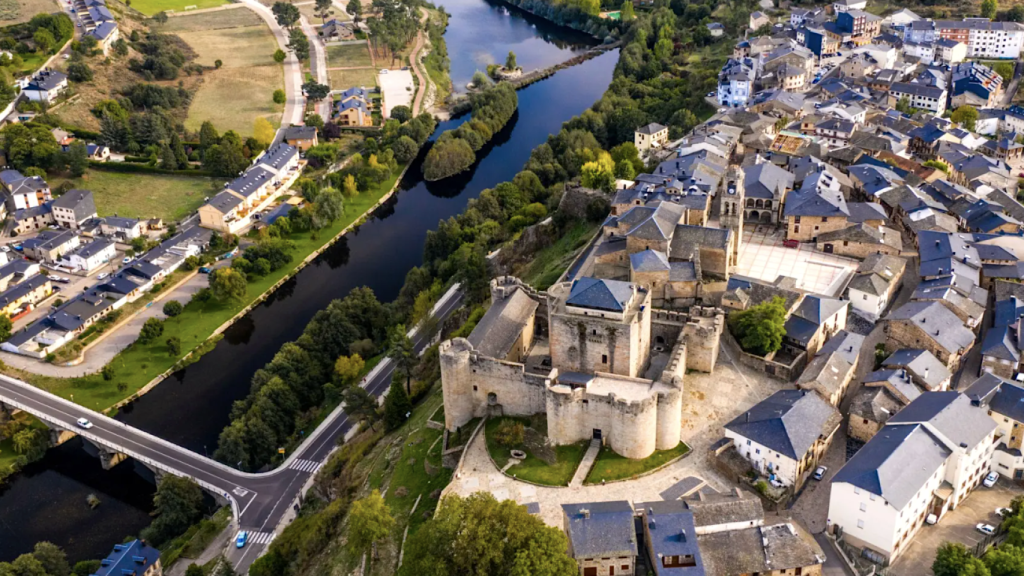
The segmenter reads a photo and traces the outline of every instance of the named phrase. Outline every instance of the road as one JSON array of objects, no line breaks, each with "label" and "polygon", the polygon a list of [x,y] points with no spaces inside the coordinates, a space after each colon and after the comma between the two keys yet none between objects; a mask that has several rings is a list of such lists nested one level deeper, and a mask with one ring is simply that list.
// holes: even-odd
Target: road
[{"label": "road", "polygon": [[[414,48],[411,53],[410,58],[412,70],[417,79],[419,88],[416,93],[412,105],[411,110],[412,116],[417,116],[421,111],[422,104],[425,96],[431,87],[426,76],[421,71],[421,54],[426,41],[426,33],[422,27],[417,32]],[[425,24],[429,16],[427,10],[422,8],[421,26]]]},{"label": "road", "polygon": [[[303,31],[310,40],[310,49],[311,67],[314,78],[319,84],[330,85],[327,69],[326,47],[313,27],[308,21],[304,15],[300,19],[301,26]],[[330,120],[331,116],[331,111],[332,99],[328,97],[322,100],[316,104],[316,113],[320,115],[325,122]]]},{"label": "road", "polygon": [[[206,489],[231,501],[240,529],[249,531],[251,544],[242,549],[230,548],[229,559],[239,573],[245,573],[275,536],[274,531],[287,510],[297,501],[303,485],[327,458],[344,435],[356,422],[350,420],[340,406],[276,469],[262,473],[242,472],[90,410],[18,380],[0,375],[0,403],[29,412],[53,427],[73,431],[95,445],[128,455],[152,469],[190,477]],[[371,373],[362,386],[377,398],[389,387],[395,363],[386,358]],[[457,285],[442,297],[433,311],[434,317],[441,321],[460,305],[463,295]],[[410,331],[416,352],[422,352],[435,335]],[[87,418],[93,425],[86,430],[76,426],[78,418]]]},{"label": "road", "polygon": [[[301,90],[303,79],[302,67],[295,55],[288,47],[289,39],[288,32],[278,24],[271,10],[256,0],[238,0],[243,4],[247,6],[267,22],[281,49],[288,53],[284,63],[286,101],[281,126],[300,125],[304,123],[305,98]],[[314,40],[311,39],[311,50]],[[279,136],[282,131],[278,131]]]},{"label": "road", "polygon": [[1002,107],[1007,108],[1012,105],[1014,97],[1018,89],[1021,78],[1024,73],[1024,62],[1018,60],[1015,65],[1013,78],[1004,89],[1004,92],[1002,100]]}]

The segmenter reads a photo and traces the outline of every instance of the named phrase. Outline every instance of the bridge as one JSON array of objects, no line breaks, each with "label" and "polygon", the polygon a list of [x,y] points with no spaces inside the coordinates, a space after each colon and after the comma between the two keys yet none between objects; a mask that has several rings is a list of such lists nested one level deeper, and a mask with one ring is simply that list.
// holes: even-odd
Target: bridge
[{"label": "bridge", "polygon": [[[16,379],[0,375],[0,402],[6,410],[17,409],[29,413],[48,425],[56,444],[78,435],[97,450],[106,469],[130,457],[153,471],[156,475],[167,474],[190,478],[220,501],[228,503],[232,508],[236,527],[250,532],[252,545],[233,553],[230,559],[240,573],[244,573],[275,535],[276,528],[290,506],[297,501],[303,486],[332,452],[338,441],[354,424],[339,405],[324,421],[277,469],[261,473],[243,472],[69,401]],[[378,398],[389,388],[395,365],[389,358],[376,366],[360,385]],[[446,292],[430,312],[439,323],[461,304],[463,294],[457,283]],[[408,333],[418,354],[428,347],[435,334],[416,327]],[[94,425],[86,430],[75,423],[80,418],[86,418]],[[187,425],[187,413],[182,422]]]}]

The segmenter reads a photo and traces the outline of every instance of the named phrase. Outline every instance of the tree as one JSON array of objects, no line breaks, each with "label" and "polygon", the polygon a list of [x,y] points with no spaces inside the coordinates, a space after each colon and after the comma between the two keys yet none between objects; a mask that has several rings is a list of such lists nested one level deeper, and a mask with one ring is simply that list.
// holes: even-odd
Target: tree
[{"label": "tree", "polygon": [[291,3],[278,1],[274,3],[271,9],[279,25],[285,28],[290,28],[299,20],[301,15],[298,7]]},{"label": "tree", "polygon": [[582,167],[580,175],[583,186],[604,191],[609,193],[614,190],[615,182],[615,166],[611,157],[607,152],[601,151],[598,156],[597,160],[585,163]]},{"label": "tree", "polygon": [[389,346],[388,355],[396,364],[397,371],[405,375],[406,381],[406,391],[411,396],[411,373],[418,363],[418,357],[416,354],[413,343],[406,333],[406,329],[404,324],[398,324],[391,332],[389,339]]},{"label": "tree", "polygon": [[419,145],[413,139],[408,136],[403,135],[396,140],[392,146],[395,158],[399,162],[403,164],[407,163],[416,157],[419,151]]},{"label": "tree", "polygon": [[998,5],[996,0],[983,0],[981,6],[981,16],[993,20],[996,18]]},{"label": "tree", "polygon": [[360,22],[363,11],[362,10],[362,5],[360,0],[350,0],[346,7],[346,11],[352,16],[355,22]]},{"label": "tree", "polygon": [[344,179],[342,191],[344,198],[350,198],[359,194],[356,180],[354,174],[347,174]]},{"label": "tree", "polygon": [[359,354],[353,354],[350,356],[340,356],[335,363],[335,372],[343,383],[347,384],[353,382],[359,375],[365,366],[365,362]]},{"label": "tree", "polygon": [[310,52],[309,41],[300,28],[292,28],[289,33],[289,42],[288,47],[292,49],[298,60],[303,62],[309,59]]},{"label": "tree", "polygon": [[93,80],[93,73],[89,66],[82,60],[70,62],[67,69],[67,73],[68,79],[74,82],[87,82]]},{"label": "tree", "polygon": [[101,564],[100,560],[84,560],[76,563],[72,571],[75,576],[89,576],[94,573],[96,573],[101,568]]},{"label": "tree", "polygon": [[48,53],[52,51],[56,43],[56,39],[51,31],[42,28],[35,31],[33,35],[33,40],[39,52],[44,53]]},{"label": "tree", "polygon": [[163,312],[166,316],[170,317],[174,317],[179,315],[183,310],[183,305],[179,302],[175,300],[170,300],[164,304],[163,308]]},{"label": "tree", "polygon": [[625,0],[621,7],[620,14],[620,18],[622,22],[628,22],[632,21],[635,17],[635,12],[633,6],[632,0]]},{"label": "tree", "polygon": [[902,96],[898,101],[895,107],[897,111],[898,111],[904,114],[912,114],[912,109],[909,100],[907,96]]},{"label": "tree", "polygon": [[276,89],[273,94],[273,99],[274,103],[279,104],[284,104],[286,101],[286,95],[285,91],[281,89]]},{"label": "tree", "polygon": [[322,24],[324,24],[327,16],[332,6],[332,0],[316,0],[315,5],[316,10],[322,19]]},{"label": "tree", "polygon": [[505,65],[505,69],[510,71],[516,70],[518,67],[516,55],[513,51],[509,51],[507,57]]},{"label": "tree", "polygon": [[372,428],[379,416],[378,409],[378,402],[377,398],[359,386],[351,386],[345,389],[342,396],[345,404],[345,413],[364,420],[368,422]]},{"label": "tree", "polygon": [[11,320],[9,316],[5,314],[0,314],[0,341],[7,340],[11,336],[13,325]]},{"label": "tree", "polygon": [[315,80],[311,80],[302,84],[302,89],[309,99],[315,102],[322,100],[328,96],[330,92],[330,87],[316,82]]},{"label": "tree", "polygon": [[178,169],[186,169],[189,165],[189,158],[185,151],[184,146],[177,132],[173,132],[170,139],[169,146],[176,157]]},{"label": "tree", "polygon": [[256,118],[254,122],[254,138],[261,144],[268,147],[273,141],[276,132],[272,125],[267,118],[261,116]]},{"label": "tree", "polygon": [[247,292],[247,280],[244,273],[233,268],[221,268],[212,271],[209,276],[210,282],[210,288],[215,298],[221,301],[243,301]]},{"label": "tree", "polygon": [[1014,22],[1024,22],[1024,5],[1017,4],[1010,8],[1006,15],[1006,20]]},{"label": "tree", "polygon": [[632,163],[627,160],[620,160],[615,166],[615,170],[614,174],[616,178],[627,180],[631,180],[636,177],[636,173]]},{"label": "tree", "polygon": [[282,49],[277,49],[274,54],[273,59],[278,63],[282,63],[286,58],[286,54]]},{"label": "tree", "polygon": [[933,576],[990,576],[990,572],[981,560],[977,558],[961,543],[944,542],[938,549],[936,557],[932,565]]},{"label": "tree", "polygon": [[499,424],[495,432],[495,440],[501,445],[510,448],[515,448],[523,444],[525,433],[525,428],[522,422],[511,419],[504,419]]},{"label": "tree", "polygon": [[1024,548],[1013,544],[1005,543],[999,546],[991,548],[983,557],[982,560],[990,572],[992,576],[1018,576],[1024,573]]},{"label": "tree", "polygon": [[361,555],[371,551],[372,546],[389,535],[395,523],[390,510],[379,490],[374,489],[371,494],[353,503],[349,514],[348,547],[352,553]]},{"label": "tree", "polygon": [[160,168],[167,170],[173,170],[177,169],[177,158],[169,145],[165,143],[160,148]]},{"label": "tree", "polygon": [[219,143],[220,137],[212,122],[208,121],[204,121],[201,126],[199,134],[200,149],[205,150],[214,145]]},{"label": "tree", "polygon": [[397,120],[401,123],[404,123],[412,118],[412,110],[407,106],[403,105],[399,105],[392,108],[390,112],[390,118]]},{"label": "tree", "polygon": [[154,522],[142,532],[142,537],[152,541],[154,545],[159,545],[182,533],[203,516],[203,491],[193,480],[172,475],[165,475],[159,481],[154,499]]},{"label": "tree", "polygon": [[48,576],[45,568],[42,563],[31,554],[25,554],[19,555],[11,564],[12,576]]},{"label": "tree", "polygon": [[399,374],[396,372],[384,402],[384,419],[385,425],[389,431],[397,429],[405,422],[412,410],[412,405],[408,395],[403,387],[399,378]]},{"label": "tree", "polygon": [[417,576],[423,574],[465,574],[571,576],[579,574],[576,562],[565,553],[569,541],[562,530],[547,525],[540,519],[529,514],[525,508],[510,500],[498,501],[490,493],[478,492],[466,498],[453,494],[445,497],[436,515],[425,523],[408,541],[400,576]]},{"label": "tree", "polygon": [[335,189],[331,188],[326,188],[320,192],[314,205],[314,212],[324,227],[339,219],[343,213],[343,198],[341,193]]},{"label": "tree", "polygon": [[40,542],[35,545],[32,555],[40,562],[48,576],[69,576],[71,569],[64,552],[57,546],[49,542]]},{"label": "tree", "polygon": [[992,66],[993,71],[994,71],[1002,77],[1003,82],[1003,86],[1007,86],[1012,79],[1014,74],[1014,64],[1010,62],[998,62]]},{"label": "tree", "polygon": [[786,313],[785,301],[782,297],[776,296],[771,300],[741,311],[734,312],[729,316],[728,323],[733,334],[739,341],[744,350],[759,355],[766,355],[781,348],[782,340],[786,333],[785,329]]},{"label": "tree", "polygon": [[185,573],[185,576],[205,576],[205,572],[202,567],[194,563],[193,563],[188,566]]},{"label": "tree", "polygon": [[138,341],[143,344],[146,344],[153,341],[161,335],[162,335],[164,329],[163,322],[156,318],[148,318],[144,324],[139,334]]},{"label": "tree", "polygon": [[172,356],[176,356],[180,355],[181,351],[181,342],[180,338],[176,336],[172,336],[166,340],[166,344],[168,349],[168,353]]},{"label": "tree", "polygon": [[322,131],[325,124],[323,118],[318,114],[313,113],[306,116],[305,121],[305,125],[315,127],[318,131]]}]

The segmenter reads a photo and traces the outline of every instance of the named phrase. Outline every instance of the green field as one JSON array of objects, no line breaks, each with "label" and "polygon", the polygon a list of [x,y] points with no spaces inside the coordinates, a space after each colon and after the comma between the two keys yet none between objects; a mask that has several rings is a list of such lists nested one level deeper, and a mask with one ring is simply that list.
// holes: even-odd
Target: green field
[{"label": "green field", "polygon": [[224,179],[165,175],[109,172],[91,169],[82,178],[68,179],[54,179],[49,182],[55,190],[65,181],[70,181],[73,187],[92,190],[99,216],[115,215],[136,218],[162,218],[167,221],[176,221],[195,211],[204,201],[206,197],[211,196],[221,189]]},{"label": "green field", "polygon": [[196,9],[203,9],[217,7],[228,3],[228,0],[134,0],[130,3],[132,8],[148,16],[152,16],[162,11],[167,12],[186,12],[185,8]]},{"label": "green field", "polygon": [[243,5],[239,4],[233,6],[229,9],[200,14],[176,16],[168,18],[167,22],[163,24],[153,23],[152,28],[158,32],[165,33],[192,32],[206,30],[241,27],[258,26],[263,25],[263,20],[255,13]]},{"label": "green field", "polygon": [[365,69],[345,70],[329,70],[330,87],[334,90],[344,90],[353,87],[376,87],[377,85],[375,69],[370,68]]},{"label": "green field", "polygon": [[[103,410],[128,397],[176,363],[184,355],[207,340],[216,328],[230,319],[298,266],[305,257],[331,240],[347,226],[362,217],[364,213],[391,189],[397,181],[399,171],[375,189],[363,192],[347,201],[344,216],[330,226],[321,230],[315,240],[308,232],[293,234],[289,238],[295,245],[292,262],[278,270],[249,284],[245,299],[240,302],[221,302],[213,300],[203,303],[188,303],[181,315],[166,320],[162,336],[149,344],[136,343],[110,361],[116,373],[110,381],[106,380],[98,373],[84,377],[67,379],[42,376],[12,369],[8,371],[37,386],[66,398],[73,395],[76,403],[94,409]],[[173,336],[180,338],[183,353],[179,356],[170,356],[165,341]],[[125,383],[125,391],[118,391],[118,383]]]},{"label": "green field", "polygon": [[656,451],[650,456],[644,459],[636,460],[627,458],[616,453],[607,446],[602,447],[594,464],[585,480],[585,484],[598,484],[604,481],[613,481],[631,478],[655,469],[689,452],[689,447],[681,441],[675,448],[666,450]]},{"label": "green field", "polygon": [[204,73],[201,84],[191,103],[185,125],[189,130],[198,130],[204,121],[211,120],[220,132],[232,130],[244,136],[251,136],[256,118],[265,116],[275,127],[279,126],[283,105],[275,104],[272,99],[273,91],[284,88],[283,67],[272,59],[278,45],[269,28],[263,23],[228,28],[231,22],[246,24],[253,22],[236,8],[228,11],[172,18],[176,33],[197,52],[196,63],[211,66],[219,59],[222,63],[222,68]]},{"label": "green field", "polygon": [[359,44],[329,45],[326,50],[329,68],[338,67],[372,67],[373,65],[368,47],[365,43]]},{"label": "green field", "polygon": [[484,429],[488,453],[500,470],[510,462],[510,447],[500,445],[495,438],[495,433],[502,422],[511,420],[521,422],[526,429],[524,443],[515,447],[526,452],[527,457],[518,464],[511,466],[504,471],[507,475],[538,484],[554,486],[567,486],[572,479],[588,447],[588,441],[552,447],[546,445],[547,432],[545,419],[541,416],[530,418],[497,418],[488,420]]}]

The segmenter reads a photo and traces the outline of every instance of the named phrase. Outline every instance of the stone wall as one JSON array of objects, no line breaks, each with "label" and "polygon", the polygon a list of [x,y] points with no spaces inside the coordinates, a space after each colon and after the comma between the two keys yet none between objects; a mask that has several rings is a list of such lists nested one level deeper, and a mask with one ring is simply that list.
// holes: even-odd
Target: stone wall
[{"label": "stone wall", "polygon": [[627,312],[627,320],[562,312],[552,313],[549,318],[551,363],[564,371],[574,371],[590,373],[605,372],[631,377],[637,376],[648,358],[650,346],[650,292],[639,294],[646,299],[642,310],[636,311],[633,319]]},{"label": "stone wall", "polygon": [[774,354],[764,357],[748,353],[742,350],[738,343],[728,330],[723,330],[721,339],[723,343],[741,364],[780,380],[788,382],[792,382],[800,375],[807,363],[807,356],[806,352],[801,353],[789,364],[773,361]]},{"label": "stone wall", "polygon": [[[549,441],[557,445],[569,444],[591,439],[599,430],[603,442],[617,453],[628,458],[641,459],[653,453],[657,445],[658,398],[654,393],[641,401],[628,401],[617,398],[614,394],[596,395],[588,393],[586,389],[562,385],[549,388],[546,405]],[[644,380],[634,379],[638,383],[651,383]],[[624,377],[616,375],[608,375],[620,379]]]},{"label": "stone wall", "polygon": [[879,431],[884,424],[870,420],[852,414],[849,416],[848,435],[849,437],[866,443]]},{"label": "stone wall", "polygon": [[686,368],[709,373],[713,372],[719,351],[721,336],[725,326],[725,314],[720,308],[693,306],[688,313],[665,310],[655,310],[652,315],[652,340],[657,343],[662,342],[672,345],[681,340],[687,347]]},{"label": "stone wall", "polygon": [[887,336],[885,344],[886,352],[891,354],[897,350],[905,348],[919,348],[928,350],[952,372],[956,372],[959,367],[961,354],[965,354],[967,350],[950,353],[943,348],[927,334],[909,320],[885,320],[885,332]]},{"label": "stone wall", "polygon": [[844,217],[828,217],[828,218],[808,216],[803,216],[799,224],[795,224],[795,217],[789,217],[787,225],[787,239],[796,240],[803,242],[811,242],[820,235],[825,233],[847,228],[849,225],[848,220]]},{"label": "stone wall", "polygon": [[880,253],[895,256],[900,256],[900,250],[888,245],[882,244],[842,241],[825,242],[818,240],[816,246],[818,251],[825,252],[827,244],[832,247],[832,253],[836,255],[854,258],[861,260],[866,259],[870,254]]}]

